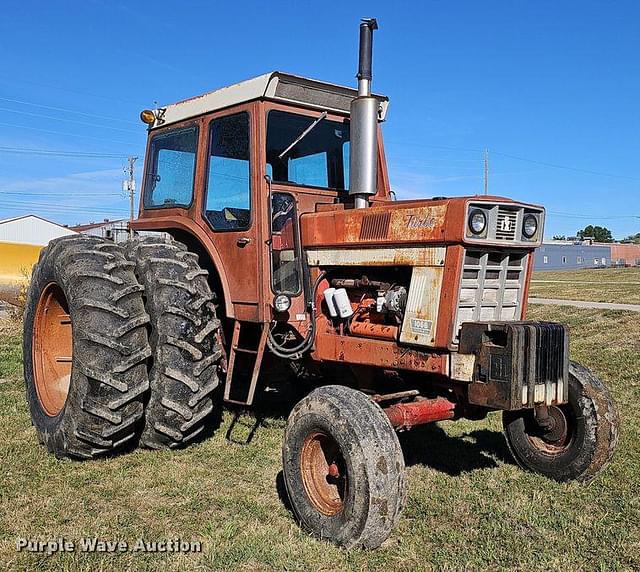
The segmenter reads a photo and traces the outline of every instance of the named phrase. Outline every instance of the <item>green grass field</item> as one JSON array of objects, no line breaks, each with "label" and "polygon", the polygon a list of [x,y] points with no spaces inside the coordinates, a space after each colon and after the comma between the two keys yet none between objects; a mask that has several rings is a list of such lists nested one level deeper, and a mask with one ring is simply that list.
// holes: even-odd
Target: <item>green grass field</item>
[{"label": "green grass field", "polygon": [[531,297],[582,300],[588,301],[618,303],[640,304],[640,268],[623,268],[619,269],[608,268],[604,269],[588,269],[571,271],[543,272],[534,272],[529,293]]},{"label": "green grass field", "polygon": [[[232,414],[226,412],[221,429],[210,438],[183,451],[153,452],[141,450],[93,462],[58,461],[39,446],[24,400],[19,332],[5,322],[0,329],[0,543],[0,568],[9,569],[112,571],[139,570],[467,570],[489,569],[550,570],[640,570],[640,412],[640,321],[637,314],[531,306],[530,318],[564,321],[571,326],[573,357],[591,367],[608,382],[620,411],[622,441],[610,467],[590,485],[560,484],[522,471],[512,463],[500,433],[500,417],[495,413],[483,422],[447,422],[408,433],[403,438],[408,467],[409,499],[398,528],[381,549],[374,551],[346,550],[312,539],[299,530],[279,493],[280,449],[284,418],[266,418],[249,445],[236,444],[247,437],[254,420],[246,415],[232,428]],[[58,554],[49,557],[15,552],[16,537],[43,539],[63,537],[74,541],[84,536],[126,540],[174,538],[203,542],[201,554]]]}]

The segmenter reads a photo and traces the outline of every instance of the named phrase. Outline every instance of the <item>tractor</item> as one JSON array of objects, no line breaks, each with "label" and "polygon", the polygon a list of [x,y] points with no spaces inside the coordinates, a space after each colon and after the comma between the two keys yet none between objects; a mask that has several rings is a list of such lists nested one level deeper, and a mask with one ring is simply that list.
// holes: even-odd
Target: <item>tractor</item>
[{"label": "tractor", "polygon": [[476,420],[500,410],[507,444],[517,465],[556,480],[590,481],[609,463],[617,443],[618,420],[612,399],[602,381],[586,368],[569,360],[569,331],[560,323],[527,321],[525,315],[534,251],[542,242],[545,212],[540,206],[488,195],[397,201],[390,187],[381,130],[389,98],[372,92],[372,42],[376,19],[363,19],[361,23],[357,90],[276,71],[190,99],[140,113],[149,133],[138,217],[130,225],[135,235],[123,244],[84,235],[56,239],[43,251],[33,273],[24,322],[24,369],[30,413],[41,443],[56,456],[87,460],[138,445],[152,449],[181,448],[209,433],[226,405],[249,409],[265,397],[264,383],[297,383],[306,389],[288,415],[282,448],[283,480],[295,518],[311,534],[346,547],[376,548],[389,536],[401,513],[407,495],[404,459],[398,433],[427,423],[464,418]]}]

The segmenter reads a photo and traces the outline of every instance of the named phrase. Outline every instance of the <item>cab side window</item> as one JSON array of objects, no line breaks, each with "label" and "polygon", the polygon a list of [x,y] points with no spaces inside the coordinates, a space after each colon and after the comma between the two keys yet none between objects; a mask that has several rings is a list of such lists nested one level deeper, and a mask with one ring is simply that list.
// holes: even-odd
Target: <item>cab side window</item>
[{"label": "cab side window", "polygon": [[251,222],[250,203],[250,177],[249,114],[245,112],[215,119],[210,123],[209,144],[209,160],[207,194],[205,215],[214,230],[223,231],[243,230],[249,228]]},{"label": "cab side window", "polygon": [[145,175],[145,208],[164,207],[187,207],[192,203],[193,194],[198,132],[198,128],[194,126],[154,136],[151,143],[150,154],[151,159]]}]

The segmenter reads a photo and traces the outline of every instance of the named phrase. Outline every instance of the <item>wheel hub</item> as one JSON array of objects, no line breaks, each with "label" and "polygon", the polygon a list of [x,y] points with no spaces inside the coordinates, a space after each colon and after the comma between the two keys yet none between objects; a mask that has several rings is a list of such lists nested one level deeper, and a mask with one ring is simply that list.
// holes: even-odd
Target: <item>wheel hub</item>
[{"label": "wheel hub", "polygon": [[72,326],[66,298],[61,288],[56,283],[50,283],[43,290],[36,308],[34,322],[32,359],[33,363],[36,392],[40,403],[45,413],[49,416],[55,416],[63,409],[69,390],[72,365]]},{"label": "wheel hub", "polygon": [[321,432],[312,432],[306,438],[302,447],[300,460],[303,484],[308,497],[317,510],[328,517],[339,513],[343,509],[347,486],[347,474],[344,460],[337,442],[330,436]]},{"label": "wheel hub", "polygon": [[538,423],[537,430],[528,437],[534,445],[539,449],[550,454],[556,454],[566,449],[572,439],[572,434],[568,412],[565,412],[562,407],[556,406],[550,406],[547,410],[547,416],[544,420],[544,423]]}]

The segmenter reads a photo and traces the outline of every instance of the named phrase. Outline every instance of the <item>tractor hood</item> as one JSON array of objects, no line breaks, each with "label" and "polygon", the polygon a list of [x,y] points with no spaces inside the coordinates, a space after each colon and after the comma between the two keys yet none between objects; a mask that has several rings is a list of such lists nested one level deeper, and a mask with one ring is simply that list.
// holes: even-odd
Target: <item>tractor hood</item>
[{"label": "tractor hood", "polygon": [[[365,247],[371,245],[394,245],[424,243],[451,244],[461,243],[486,244],[530,248],[540,245],[543,233],[544,209],[538,206],[516,202],[508,198],[482,195],[431,200],[414,200],[377,203],[367,209],[345,209],[343,205],[322,206],[318,212],[301,216],[302,243],[305,248],[336,247]],[[468,217],[476,208],[485,213],[487,222],[486,231],[477,236],[468,229]],[[529,215],[534,216],[539,224],[534,236],[527,238],[523,233],[523,219]]]}]

